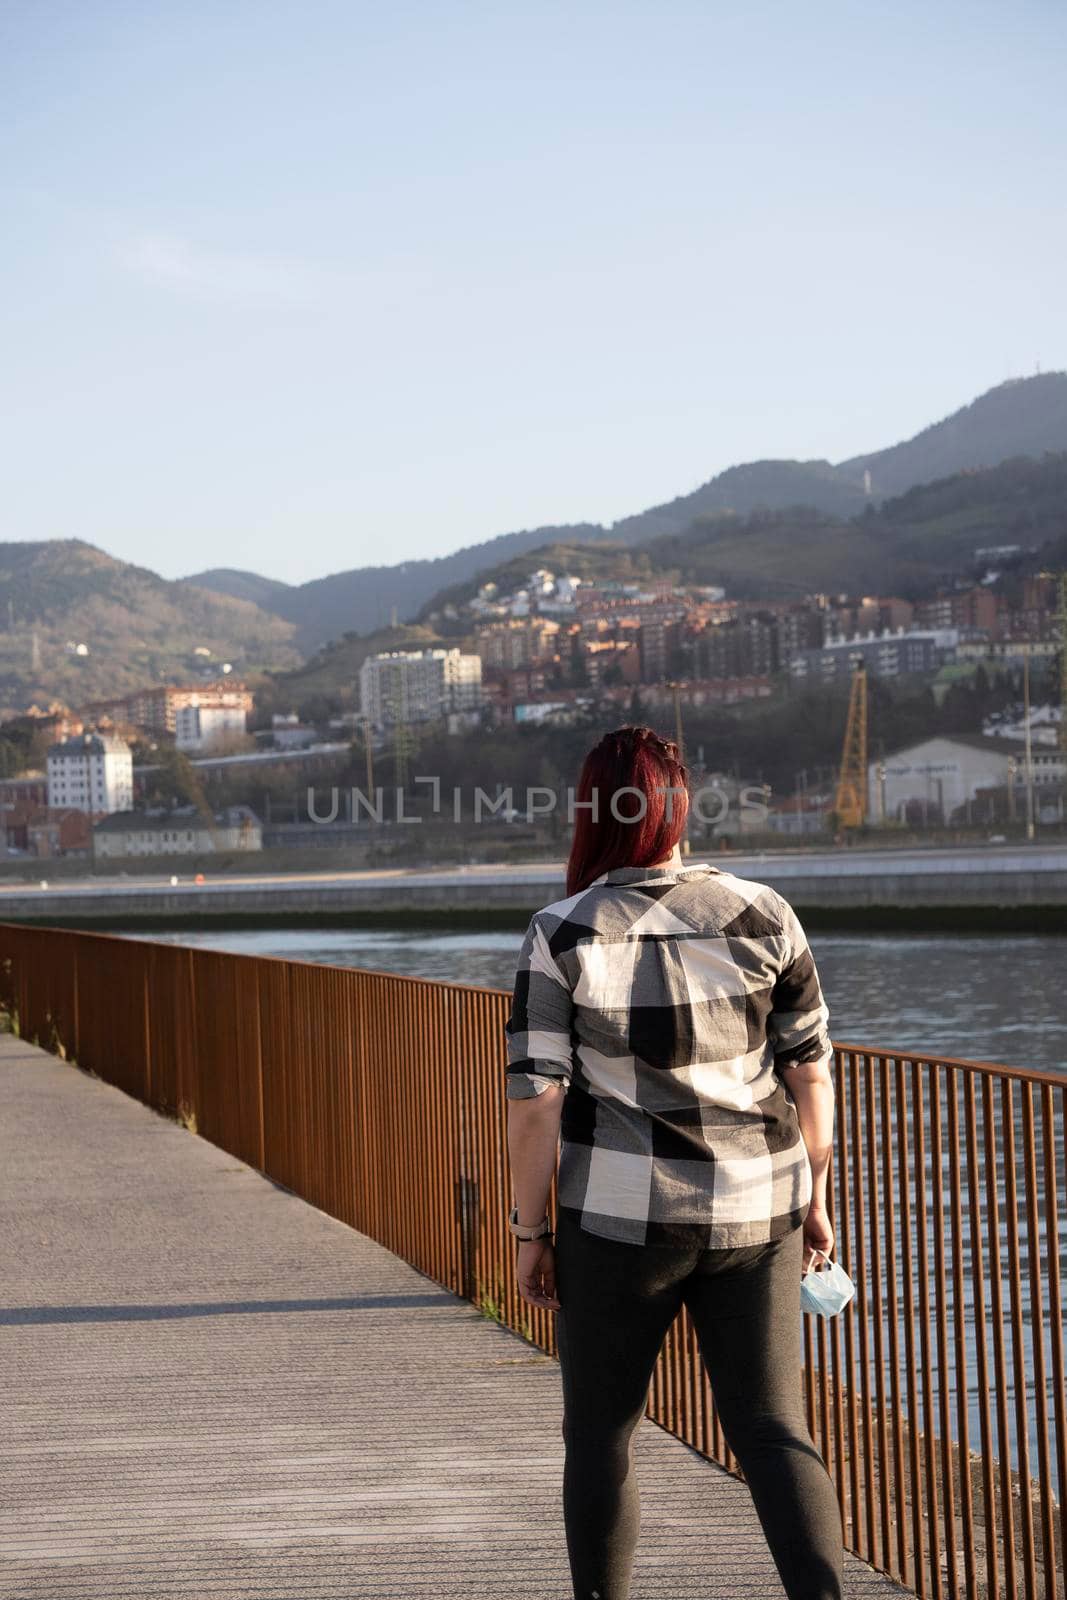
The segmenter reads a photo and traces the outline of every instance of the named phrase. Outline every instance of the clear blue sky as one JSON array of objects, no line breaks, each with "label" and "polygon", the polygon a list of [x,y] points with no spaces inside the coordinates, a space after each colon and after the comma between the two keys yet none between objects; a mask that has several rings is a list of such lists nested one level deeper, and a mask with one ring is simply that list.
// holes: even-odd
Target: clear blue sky
[{"label": "clear blue sky", "polygon": [[508,530],[555,521],[610,520],[688,490],[734,462],[771,455],[843,457],[905,437],[1008,376],[1067,365],[1066,10],[1057,0],[796,4],[796,0],[414,3],[404,0],[5,0],[0,7],[0,144],[4,199],[2,354],[3,539],[79,537],[173,577],[211,565],[247,567],[291,582],[356,565],[444,553]]}]

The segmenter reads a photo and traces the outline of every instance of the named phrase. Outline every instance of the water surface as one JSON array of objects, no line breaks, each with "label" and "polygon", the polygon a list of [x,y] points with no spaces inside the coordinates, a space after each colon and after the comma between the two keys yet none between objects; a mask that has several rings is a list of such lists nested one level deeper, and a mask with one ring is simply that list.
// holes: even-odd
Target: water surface
[{"label": "water surface", "polygon": [[[868,1046],[1067,1071],[1067,940],[1045,935],[861,934],[812,931],[809,937],[831,1013],[831,1031],[836,1040]],[[522,930],[486,932],[424,930],[270,929],[245,931],[205,930],[146,934],[170,942],[355,967],[510,989]]]}]

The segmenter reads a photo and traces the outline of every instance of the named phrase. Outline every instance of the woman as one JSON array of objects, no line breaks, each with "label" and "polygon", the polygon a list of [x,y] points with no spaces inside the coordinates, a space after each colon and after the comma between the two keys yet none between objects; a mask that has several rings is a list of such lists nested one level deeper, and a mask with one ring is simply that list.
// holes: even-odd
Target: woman
[{"label": "woman", "polygon": [[[508,1141],[515,1202],[508,1224],[518,1237],[518,1278],[523,1299],[555,1311],[564,1403],[564,1518],[575,1600],[626,1600],[640,1521],[632,1445],[662,1342],[682,1303],[688,1307],[728,1442],[741,1466],[789,1600],[839,1600],[843,1531],[835,1490],[803,1418],[800,1373],[800,1279],[808,1254],[834,1245],[825,1205],[834,1118],[828,1014],[805,935],[791,907],[775,890],[705,864],[683,865],[679,844],[687,816],[686,774],[675,745],[645,727],[623,727],[603,737],[584,761],[565,898],[533,915],[521,950],[508,1035]],[[555,1244],[546,1213],[561,1132]]]}]

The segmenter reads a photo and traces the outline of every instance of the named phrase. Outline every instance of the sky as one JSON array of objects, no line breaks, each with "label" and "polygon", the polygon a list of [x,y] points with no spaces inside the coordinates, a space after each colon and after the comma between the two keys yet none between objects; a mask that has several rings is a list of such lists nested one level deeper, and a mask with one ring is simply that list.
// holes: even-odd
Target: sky
[{"label": "sky", "polygon": [[1058,0],[796,4],[796,0],[429,2],[345,0],[0,0],[0,161],[5,239],[0,256],[1,539],[81,538],[171,578],[226,565],[296,583],[337,570],[439,555],[513,529],[586,520],[606,523],[691,490],[731,464],[767,456],[844,458],[903,439],[1007,378],[1067,366],[1066,9]]}]

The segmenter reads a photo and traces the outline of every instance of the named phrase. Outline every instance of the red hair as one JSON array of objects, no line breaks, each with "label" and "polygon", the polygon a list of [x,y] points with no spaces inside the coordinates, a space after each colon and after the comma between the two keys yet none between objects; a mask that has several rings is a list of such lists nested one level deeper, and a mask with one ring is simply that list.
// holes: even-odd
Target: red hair
[{"label": "red hair", "polygon": [[577,894],[606,872],[617,868],[650,866],[669,856],[683,834],[688,810],[687,775],[676,745],[645,726],[623,726],[604,736],[585,758],[578,785],[573,838],[567,873],[567,895]]}]

